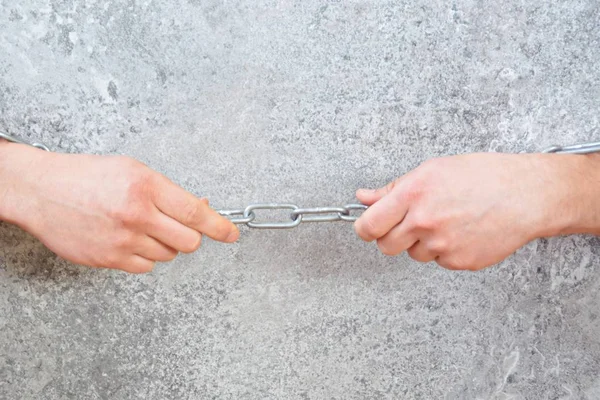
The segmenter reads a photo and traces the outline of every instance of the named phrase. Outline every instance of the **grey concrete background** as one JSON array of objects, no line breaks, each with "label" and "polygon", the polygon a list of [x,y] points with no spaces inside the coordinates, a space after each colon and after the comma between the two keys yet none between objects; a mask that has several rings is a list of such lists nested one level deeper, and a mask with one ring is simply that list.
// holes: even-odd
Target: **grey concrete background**
[{"label": "grey concrete background", "polygon": [[[309,206],[351,202],[357,187],[381,185],[434,156],[476,151],[533,151],[554,143],[570,143],[600,137],[600,10],[598,1],[366,1],[338,0],[270,1],[260,0],[200,1],[0,0],[0,130],[45,142],[59,151],[130,155],[144,161],[196,194],[208,196],[216,207],[235,207],[258,201],[290,201]],[[387,258],[358,240],[349,224],[310,225],[287,232],[243,231],[240,242],[229,246],[207,241],[200,252],[160,266],[150,275],[135,276],[68,265],[15,227],[0,224],[0,399],[595,399],[600,398],[600,240],[576,236],[533,242],[499,265],[480,273],[448,272],[434,265],[418,265],[407,257]]]}]

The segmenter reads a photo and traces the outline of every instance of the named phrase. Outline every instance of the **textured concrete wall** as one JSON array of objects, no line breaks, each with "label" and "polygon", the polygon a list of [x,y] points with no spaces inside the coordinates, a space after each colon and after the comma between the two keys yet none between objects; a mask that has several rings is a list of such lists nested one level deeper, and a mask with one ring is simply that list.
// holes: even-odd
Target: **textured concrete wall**
[{"label": "textured concrete wall", "polygon": [[[381,185],[434,156],[475,151],[533,151],[554,143],[570,143],[600,136],[600,7],[596,0],[564,1],[505,0],[501,2],[421,0],[413,1],[283,0],[184,1],[0,0],[0,130],[43,141],[59,151],[132,155],[199,195],[207,195],[216,207],[236,207],[259,201],[289,201],[311,206],[351,202],[356,187]],[[181,257],[143,277],[78,267],[62,262],[32,238],[12,226],[0,225],[0,399],[55,399],[242,399],[595,399],[600,398],[600,240],[577,236],[534,242],[498,266],[479,273],[458,273],[412,262],[408,257],[386,258],[356,237],[349,223],[304,226],[292,231],[243,231],[239,243],[229,246],[207,241],[199,253]]]}]

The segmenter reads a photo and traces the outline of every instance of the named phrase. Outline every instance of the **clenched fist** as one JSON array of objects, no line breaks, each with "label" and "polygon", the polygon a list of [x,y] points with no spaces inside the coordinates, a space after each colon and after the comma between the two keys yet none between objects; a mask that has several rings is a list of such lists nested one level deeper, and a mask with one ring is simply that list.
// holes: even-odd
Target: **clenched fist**
[{"label": "clenched fist", "polygon": [[189,253],[199,249],[202,234],[219,241],[230,242],[237,240],[240,231],[233,224],[210,208],[206,200],[197,198],[165,177],[133,159],[117,156],[72,155],[45,152],[32,147],[0,141],[0,219],[16,224],[35,236],[56,254],[72,262],[88,266],[114,268],[134,273],[150,272],[156,261],[171,261],[180,252]]},{"label": "clenched fist", "polygon": [[600,233],[600,157],[595,155],[522,154],[515,155],[490,153],[455,156],[431,160],[386,186],[376,190],[359,190],[356,197],[370,207],[355,223],[356,232],[365,241],[376,241],[381,251],[388,255],[396,255],[406,250],[413,259],[423,262],[435,261],[445,268],[476,270],[496,264],[530,241],[537,238],[574,233]]}]

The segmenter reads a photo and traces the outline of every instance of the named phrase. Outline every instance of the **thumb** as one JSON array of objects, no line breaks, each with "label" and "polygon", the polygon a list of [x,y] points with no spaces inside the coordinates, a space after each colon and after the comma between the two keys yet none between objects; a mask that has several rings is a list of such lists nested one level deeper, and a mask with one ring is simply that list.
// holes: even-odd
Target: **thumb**
[{"label": "thumb", "polygon": [[400,181],[400,178],[399,178],[378,189],[359,189],[356,194],[357,199],[362,203],[369,206],[375,203],[380,200],[392,191]]}]

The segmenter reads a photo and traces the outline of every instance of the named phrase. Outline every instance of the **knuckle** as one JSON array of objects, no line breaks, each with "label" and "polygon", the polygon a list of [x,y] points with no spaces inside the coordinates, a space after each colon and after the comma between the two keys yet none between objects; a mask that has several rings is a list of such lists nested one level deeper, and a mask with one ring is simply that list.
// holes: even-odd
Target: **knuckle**
[{"label": "knuckle", "polygon": [[128,227],[148,227],[151,223],[152,218],[151,218],[153,210],[150,205],[140,198],[136,198],[130,197],[117,212],[119,220],[122,224]]},{"label": "knuckle", "polygon": [[129,188],[135,190],[147,186],[150,182],[151,175],[151,170],[139,161],[125,157],[119,162],[119,171]]},{"label": "knuckle", "polygon": [[453,261],[443,260],[439,260],[438,263],[440,266],[446,269],[451,270],[458,270],[462,269],[460,265],[457,263]]},{"label": "knuckle", "polygon": [[131,173],[131,175],[127,177],[127,192],[128,198],[135,200],[145,199],[150,191],[151,182],[150,175],[143,171],[136,171]]},{"label": "knuckle", "polygon": [[178,256],[178,252],[174,250],[171,250],[165,258],[165,261],[171,261],[175,259]]},{"label": "knuckle", "polygon": [[438,264],[443,267],[450,270],[476,270],[480,269],[475,261],[470,259],[470,257],[466,257],[462,256],[462,257],[453,256],[452,258],[446,259],[442,259],[438,261]]},{"label": "knuckle", "polygon": [[118,255],[114,253],[108,252],[107,254],[103,256],[101,260],[99,260],[98,265],[101,267],[113,269],[118,269],[122,266],[123,262],[122,258]]},{"label": "knuckle", "polygon": [[136,236],[133,232],[129,231],[124,231],[113,235],[113,247],[120,250],[126,250],[131,249],[135,246],[136,240]]},{"label": "knuckle", "polygon": [[127,180],[132,186],[137,187],[144,184],[144,185],[149,183],[151,176],[151,170],[145,165],[137,160],[125,157],[125,158],[122,162],[121,168],[123,173]]},{"label": "knuckle", "polygon": [[433,158],[424,162],[415,170],[411,180],[406,184],[406,188],[403,195],[410,201],[415,201],[427,197],[430,192],[435,188],[437,180],[439,180],[440,171],[443,171],[445,167],[443,158]]},{"label": "knuckle", "polygon": [[144,265],[140,268],[141,273],[146,273],[151,272],[153,271],[156,264],[155,262],[149,262]]},{"label": "knuckle", "polygon": [[127,226],[135,226],[144,224],[148,221],[151,210],[148,193],[148,178],[142,174],[139,176],[126,176],[125,181],[122,200],[118,203],[112,211],[112,217]]},{"label": "knuckle", "polygon": [[386,195],[392,192],[397,185],[398,183],[398,179],[396,179],[387,184],[384,189]]},{"label": "knuckle", "polygon": [[435,218],[430,214],[420,211],[414,211],[411,217],[412,226],[418,230],[425,231],[430,231],[435,230],[438,224]]},{"label": "knuckle", "polygon": [[126,214],[123,217],[122,222],[129,226],[140,226],[146,224],[146,220],[148,214],[145,207],[140,204],[135,204],[127,208]]},{"label": "knuckle", "polygon": [[407,203],[412,204],[420,200],[427,194],[428,188],[427,179],[424,177],[418,175],[405,184],[402,194],[402,201],[409,202]]},{"label": "knuckle", "polygon": [[443,254],[447,252],[449,247],[448,241],[444,239],[439,238],[437,239],[433,239],[426,242],[426,246],[427,248],[430,252],[438,255]]},{"label": "knuckle", "polygon": [[411,257],[412,259],[416,259],[417,254],[415,250],[415,246],[408,248],[406,251],[410,258]]},{"label": "knuckle", "polygon": [[189,226],[191,225],[195,225],[200,222],[204,218],[203,211],[199,204],[195,202],[189,202],[184,206],[183,213],[184,223]]},{"label": "knuckle", "polygon": [[480,260],[478,260],[476,256],[472,254],[469,254],[464,257],[461,261],[461,269],[464,270],[473,271],[477,271],[487,266],[483,265]]},{"label": "knuckle", "polygon": [[462,269],[465,270],[470,270],[474,271],[480,269],[480,264],[476,258],[475,255],[471,254],[466,254],[461,260]]},{"label": "knuckle", "polygon": [[356,230],[359,235],[363,240],[370,241],[378,237],[378,228],[371,217],[367,219],[364,219],[357,221]]},{"label": "knuckle", "polygon": [[395,248],[385,241],[381,240],[377,240],[377,245],[379,249],[384,255],[391,256],[395,256],[399,254],[399,252]]},{"label": "knuckle", "polygon": [[146,273],[151,272],[153,271],[155,264],[156,263],[148,261],[150,262],[137,263],[133,265],[130,265],[122,269],[125,271],[132,274],[142,274]]},{"label": "knuckle", "polygon": [[419,262],[423,262],[425,261],[421,254],[414,248],[409,248],[407,251],[408,255],[414,260]]},{"label": "knuckle", "polygon": [[198,234],[196,235],[185,242],[181,244],[181,248],[180,249],[182,252],[187,254],[192,253],[196,251],[200,248],[202,240],[202,234]]},{"label": "knuckle", "polygon": [[114,156],[117,161],[116,162],[117,166],[119,167],[120,171],[129,172],[142,170],[146,168],[146,165],[139,161],[133,158],[126,156]]}]

